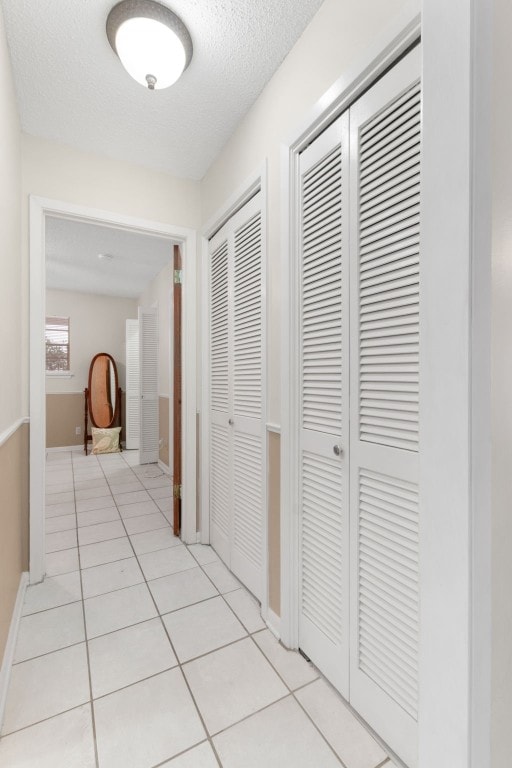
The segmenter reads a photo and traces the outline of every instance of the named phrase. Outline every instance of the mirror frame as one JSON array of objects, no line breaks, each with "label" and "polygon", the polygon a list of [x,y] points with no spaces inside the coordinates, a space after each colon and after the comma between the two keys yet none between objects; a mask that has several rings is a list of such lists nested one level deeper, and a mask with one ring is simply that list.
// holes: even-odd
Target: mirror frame
[{"label": "mirror frame", "polygon": [[92,405],[91,391],[92,377],[95,360],[100,357],[107,357],[110,361],[113,367],[115,383],[114,387],[115,397],[115,404],[111,421],[107,426],[101,428],[111,428],[118,423],[119,417],[120,400],[119,395],[118,375],[117,368],[115,361],[111,355],[103,352],[96,354],[91,361],[89,369],[87,396],[87,405],[90,421],[95,428],[99,428],[95,420]]}]

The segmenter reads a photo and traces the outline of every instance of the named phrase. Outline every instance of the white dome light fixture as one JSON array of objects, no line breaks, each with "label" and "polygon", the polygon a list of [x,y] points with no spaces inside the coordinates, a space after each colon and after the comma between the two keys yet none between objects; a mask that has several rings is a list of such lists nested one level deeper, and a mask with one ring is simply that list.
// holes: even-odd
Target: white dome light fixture
[{"label": "white dome light fixture", "polygon": [[111,46],[126,70],[137,82],[151,90],[167,88],[177,81],[190,62],[193,49],[190,34],[180,18],[167,7],[154,0],[123,0],[112,8],[108,16],[106,26],[107,36]]}]

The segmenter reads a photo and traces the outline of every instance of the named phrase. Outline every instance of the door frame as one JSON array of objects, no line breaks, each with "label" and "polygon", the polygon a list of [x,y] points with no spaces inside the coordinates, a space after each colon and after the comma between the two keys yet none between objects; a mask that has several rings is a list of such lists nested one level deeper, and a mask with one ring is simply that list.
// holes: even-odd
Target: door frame
[{"label": "door frame", "polygon": [[[341,77],[320,99],[282,149],[281,338],[282,358],[281,637],[284,644],[295,649],[298,639],[297,412],[297,273],[293,261],[298,229],[298,153],[421,36],[423,101],[422,240],[430,259],[422,268],[424,291],[420,319],[425,336],[420,361],[422,396],[420,476],[420,536],[423,552],[420,564],[423,593],[420,612],[421,626],[419,680],[420,686],[418,768],[450,763],[451,768],[491,768],[491,485],[490,314],[491,228],[490,95],[492,48],[492,19],[487,0],[455,0],[447,6],[443,0],[422,2],[421,15],[399,16],[354,68]],[[443,167],[443,188],[439,188],[439,167]]]},{"label": "door frame", "polygon": [[182,247],[184,304],[183,313],[183,422],[182,449],[184,460],[183,491],[183,515],[182,538],[187,543],[197,542],[196,525],[196,324],[196,232],[191,229],[51,199],[29,195],[29,222],[30,308],[29,312],[30,380],[29,386],[30,422],[30,583],[42,582],[45,575],[45,531],[44,500],[45,496],[46,400],[44,339],[46,292],[45,216],[106,225],[147,235],[165,236]]},{"label": "door frame", "polygon": [[262,398],[263,449],[262,460],[264,471],[264,493],[263,530],[264,546],[262,567],[263,571],[263,593],[261,605],[262,616],[266,621],[268,614],[269,567],[268,546],[268,475],[267,466],[269,425],[267,421],[268,386],[268,346],[267,339],[268,317],[267,286],[268,260],[267,225],[267,171],[266,164],[251,174],[207,222],[202,231],[201,250],[201,300],[198,304],[201,314],[201,383],[200,400],[201,406],[199,430],[200,452],[200,503],[199,507],[200,527],[200,541],[204,544],[210,544],[210,421],[208,415],[210,411],[210,332],[208,306],[210,291],[209,266],[209,240],[247,202],[260,191],[261,197],[263,257],[262,262],[262,337],[264,366],[262,372],[263,389]]}]

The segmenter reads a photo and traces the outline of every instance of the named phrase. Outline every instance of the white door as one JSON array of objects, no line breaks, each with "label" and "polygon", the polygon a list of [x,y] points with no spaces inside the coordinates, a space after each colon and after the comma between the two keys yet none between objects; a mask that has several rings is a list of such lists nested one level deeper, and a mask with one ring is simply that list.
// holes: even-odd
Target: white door
[{"label": "white door", "polygon": [[348,114],[344,114],[300,155],[300,355],[299,558],[300,573],[299,598],[299,646],[344,695],[348,697],[349,601],[349,489],[348,478],[349,422],[348,383],[349,282],[348,275],[349,246],[348,239]]},{"label": "white door", "polygon": [[140,368],[139,353],[139,323],[138,319],[126,319],[126,436],[125,441],[126,449],[139,449],[140,425],[140,381],[139,372]]},{"label": "white door", "polygon": [[419,421],[420,173],[421,127],[420,48],[416,48],[363,96],[350,111],[351,155],[351,434],[350,457],[351,499],[351,587],[350,700],[354,707],[410,767],[417,764],[418,653],[419,637],[419,492],[418,483]]},{"label": "white door", "polygon": [[211,544],[237,577],[261,600],[263,592],[264,532],[264,459],[263,378],[264,363],[262,319],[262,247],[261,194],[259,193],[226,223],[210,242],[210,400],[211,404],[210,475]]},{"label": "white door", "polygon": [[159,462],[159,415],[158,392],[158,308],[139,308],[139,343],[140,379],[140,464],[153,463]]},{"label": "white door", "polygon": [[420,53],[419,47],[405,57],[300,154],[299,263],[299,512],[299,645],[359,713],[411,768],[416,764],[417,736],[419,609],[419,553],[418,424],[419,402],[419,216],[421,124]]}]

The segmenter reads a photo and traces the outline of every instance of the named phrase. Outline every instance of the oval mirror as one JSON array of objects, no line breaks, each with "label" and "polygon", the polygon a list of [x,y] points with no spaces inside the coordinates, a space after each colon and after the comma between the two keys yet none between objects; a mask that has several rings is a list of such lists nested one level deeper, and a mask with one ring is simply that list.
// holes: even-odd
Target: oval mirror
[{"label": "oval mirror", "polygon": [[117,419],[117,408],[118,404],[116,398],[118,387],[117,367],[114,360],[108,353],[99,353],[91,361],[89,373],[88,402],[89,413],[93,426],[100,428],[111,428]]}]

